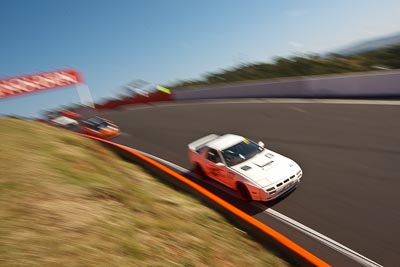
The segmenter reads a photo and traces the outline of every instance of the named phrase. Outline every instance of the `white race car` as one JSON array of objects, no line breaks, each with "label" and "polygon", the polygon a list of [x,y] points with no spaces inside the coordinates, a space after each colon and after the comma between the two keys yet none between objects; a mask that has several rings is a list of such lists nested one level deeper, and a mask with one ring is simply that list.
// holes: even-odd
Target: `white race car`
[{"label": "white race car", "polygon": [[276,198],[296,187],[299,183],[303,173],[299,165],[292,160],[277,153],[265,148],[262,142],[256,143],[239,135],[228,134],[220,136],[215,134],[211,134],[195,141],[188,145],[189,157],[197,172],[202,176],[211,178],[238,192],[239,196],[244,200],[268,201]]},{"label": "white race car", "polygon": [[73,126],[77,126],[79,124],[77,120],[69,118],[70,117],[63,116],[59,116],[51,120],[50,121],[50,122],[57,126],[63,127],[66,128],[72,128]]}]

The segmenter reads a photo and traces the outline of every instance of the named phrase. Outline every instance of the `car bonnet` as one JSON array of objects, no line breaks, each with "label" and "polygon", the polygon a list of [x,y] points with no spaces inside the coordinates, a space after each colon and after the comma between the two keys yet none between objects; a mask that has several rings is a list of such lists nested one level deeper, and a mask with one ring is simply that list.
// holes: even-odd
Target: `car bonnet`
[{"label": "car bonnet", "polygon": [[271,153],[263,151],[252,158],[246,161],[231,167],[234,170],[239,173],[246,178],[262,187],[262,188],[267,187],[285,178],[288,178],[294,171],[290,167],[287,161],[284,157],[280,156],[275,156],[271,157]]}]

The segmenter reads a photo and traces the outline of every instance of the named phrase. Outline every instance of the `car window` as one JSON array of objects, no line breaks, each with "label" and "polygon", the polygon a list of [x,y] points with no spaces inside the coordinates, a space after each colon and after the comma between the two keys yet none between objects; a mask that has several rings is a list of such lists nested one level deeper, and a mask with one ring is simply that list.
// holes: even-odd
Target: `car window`
[{"label": "car window", "polygon": [[217,151],[214,149],[210,149],[207,153],[207,159],[215,163],[219,163],[222,162],[220,156],[219,156]]},{"label": "car window", "polygon": [[233,166],[245,161],[253,157],[257,154],[264,150],[264,148],[253,142],[249,140],[246,139],[241,142],[233,146],[222,151],[222,154],[228,166]]},{"label": "car window", "polygon": [[98,127],[101,129],[106,128],[110,125],[105,121],[104,121],[100,123],[99,122]]}]

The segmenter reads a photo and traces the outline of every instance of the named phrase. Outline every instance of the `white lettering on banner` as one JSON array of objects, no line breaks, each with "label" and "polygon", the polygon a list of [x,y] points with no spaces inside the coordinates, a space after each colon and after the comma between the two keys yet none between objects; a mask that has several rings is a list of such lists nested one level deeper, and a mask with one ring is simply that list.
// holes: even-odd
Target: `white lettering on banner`
[{"label": "white lettering on banner", "polygon": [[54,86],[58,86],[58,84],[54,81],[52,79],[48,79],[42,76],[33,76],[32,79],[41,87],[43,87],[38,89],[44,89],[49,88]]},{"label": "white lettering on banner", "polygon": [[32,81],[28,81],[26,80],[22,79],[21,78],[20,83],[24,84],[23,88],[21,89],[28,92],[33,91],[37,89],[37,85],[31,82]]},{"label": "white lettering on banner", "polygon": [[69,84],[70,83],[78,83],[77,77],[66,72],[62,72],[58,73],[54,73],[59,76],[60,76],[60,79]]},{"label": "white lettering on banner", "polygon": [[14,88],[11,86],[7,84],[1,84],[0,82],[0,91],[2,95],[4,95],[8,92],[11,92]]},{"label": "white lettering on banner", "polygon": [[67,71],[60,71],[56,72],[40,74],[18,78],[14,78],[6,80],[0,80],[0,97],[4,97],[27,92],[31,92],[33,91],[47,89],[55,87],[59,87],[76,84],[80,83],[79,77],[76,72],[71,73]]},{"label": "white lettering on banner", "polygon": [[35,84],[28,81],[26,81],[22,79],[14,79],[9,82],[12,83],[16,89],[20,89],[18,90],[23,91],[29,92],[37,89],[37,86]]}]

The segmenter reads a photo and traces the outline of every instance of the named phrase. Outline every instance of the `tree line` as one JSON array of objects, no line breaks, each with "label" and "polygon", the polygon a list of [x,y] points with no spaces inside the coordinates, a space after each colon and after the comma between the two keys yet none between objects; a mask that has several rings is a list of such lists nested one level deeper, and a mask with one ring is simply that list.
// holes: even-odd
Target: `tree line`
[{"label": "tree line", "polygon": [[400,68],[400,45],[391,47],[384,48],[362,53],[346,56],[338,54],[331,54],[327,56],[311,55],[286,57],[279,57],[274,59],[272,63],[264,63],[242,64],[234,68],[206,74],[200,79],[179,81],[168,88],[179,89],[190,87],[206,85],[211,85],[223,83],[286,77],[314,75],[356,72],[378,70],[395,69]]}]

